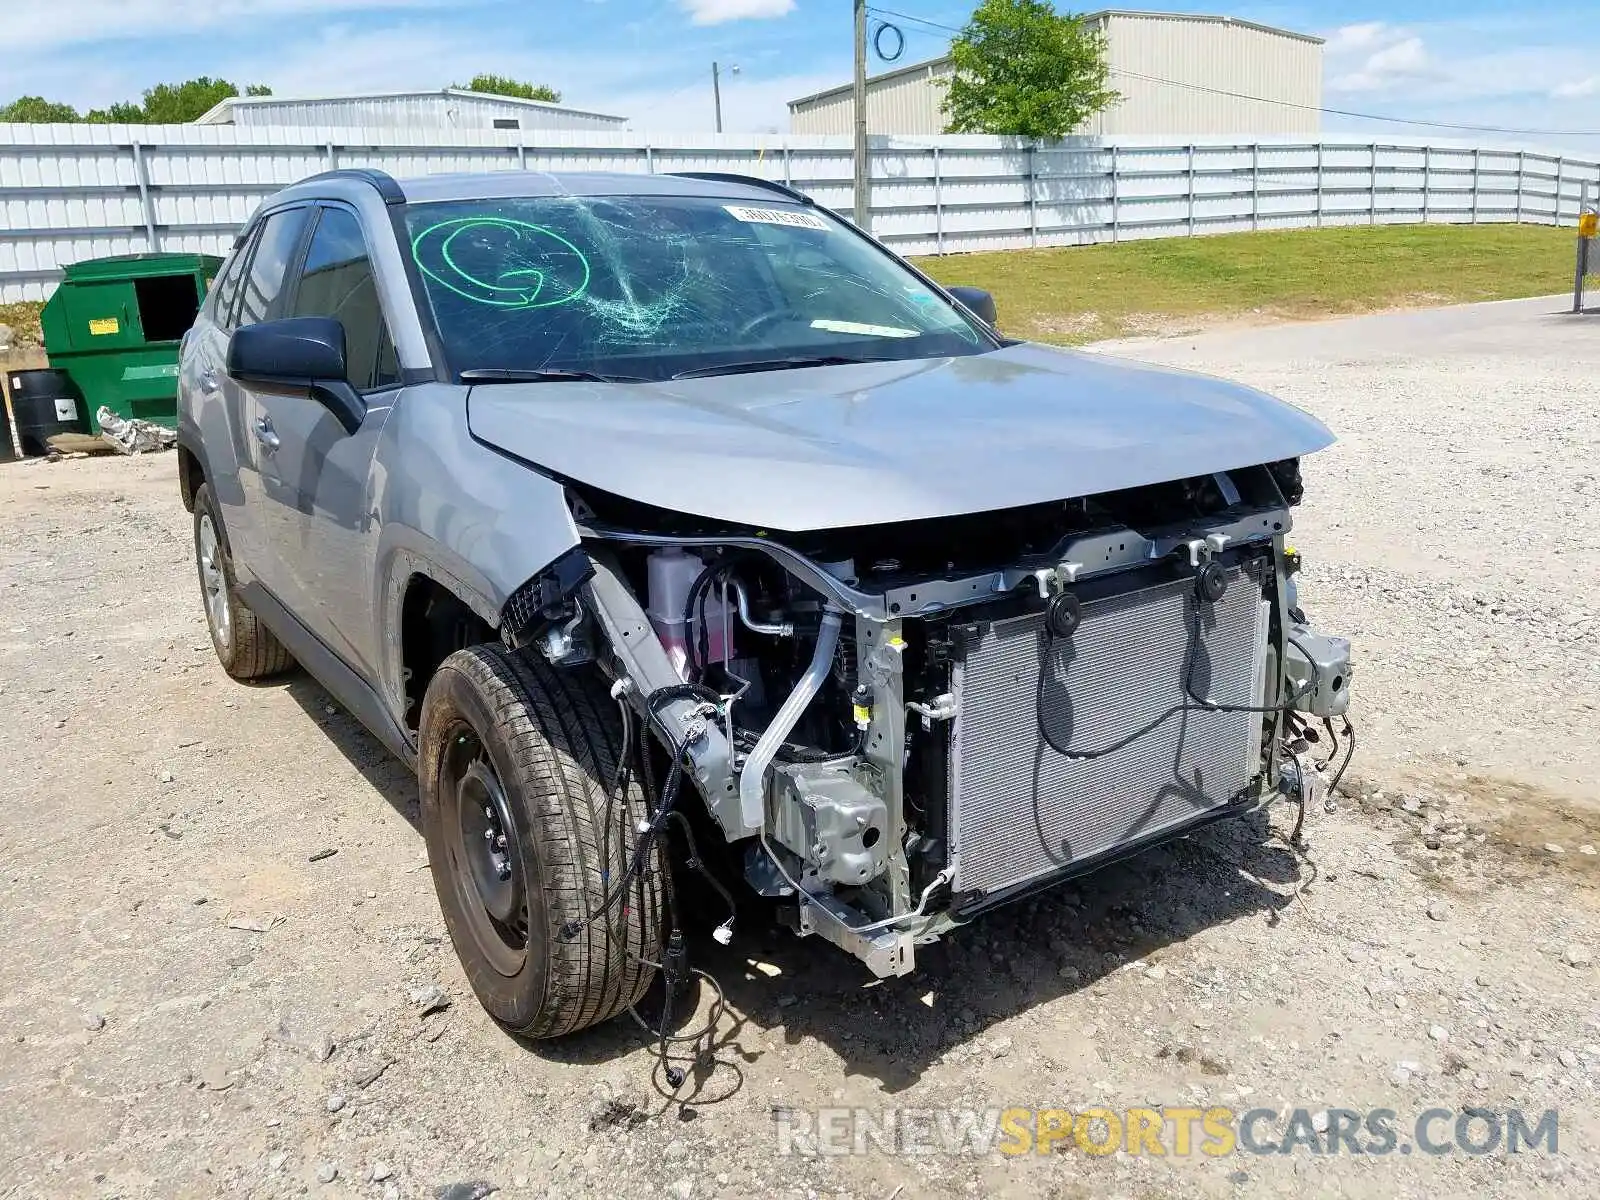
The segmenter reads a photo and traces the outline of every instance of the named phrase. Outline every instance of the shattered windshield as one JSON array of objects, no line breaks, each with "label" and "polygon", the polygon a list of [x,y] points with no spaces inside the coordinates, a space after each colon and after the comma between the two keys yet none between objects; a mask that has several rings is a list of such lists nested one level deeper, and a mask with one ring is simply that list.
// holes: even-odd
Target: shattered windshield
[{"label": "shattered windshield", "polygon": [[903,266],[821,210],[775,198],[757,205],[730,203],[711,197],[623,196],[496,199],[414,205],[407,213],[409,246],[452,369],[482,378],[541,372],[552,378],[658,379],[837,362],[972,355],[995,348],[993,339]]}]

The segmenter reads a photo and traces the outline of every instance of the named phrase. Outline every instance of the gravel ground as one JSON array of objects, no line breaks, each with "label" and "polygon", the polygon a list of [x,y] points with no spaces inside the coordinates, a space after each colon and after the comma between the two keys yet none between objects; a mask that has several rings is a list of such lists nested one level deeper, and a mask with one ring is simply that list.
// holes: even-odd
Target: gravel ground
[{"label": "gravel ground", "polygon": [[1302,596],[1318,624],[1347,633],[1359,643],[1365,765],[1427,772],[1454,765],[1545,786],[1591,802],[1600,802],[1600,643],[1592,635],[1600,616],[1595,580],[1600,579],[1600,391],[1600,322],[1561,311],[1567,300],[1544,298],[1153,342],[1105,343],[1103,350],[1239,379],[1308,409],[1330,425],[1340,442],[1305,463],[1307,499],[1297,515],[1296,543],[1307,559]]},{"label": "gravel ground", "polygon": [[[0,822],[0,1196],[522,1197],[1271,1196],[1593,1195],[1600,1175],[1600,1015],[1594,1007],[1600,817],[1600,661],[1588,637],[1600,564],[1593,385],[1600,362],[1600,327],[1546,316],[1552,303],[1521,303],[1112,347],[1117,352],[1202,367],[1276,391],[1327,419],[1342,442],[1310,463],[1297,540],[1307,559],[1302,598],[1319,625],[1357,638],[1360,751],[1337,812],[1311,814],[1309,862],[1284,846],[1288,812],[1218,826],[977,925],[923,953],[915,976],[874,986],[834,949],[746,923],[731,948],[695,947],[729,997],[713,1065],[673,1105],[651,1088],[650,1050],[626,1024],[528,1046],[498,1033],[463,987],[424,871],[413,781],[307,678],[245,688],[224,678],[207,643],[172,457],[0,466],[0,771],[12,800]],[[817,1107],[915,1110],[995,1106],[1394,1109],[1402,1143],[1424,1108],[1559,1111],[1560,1154],[1222,1155],[781,1154],[776,1131]]]}]

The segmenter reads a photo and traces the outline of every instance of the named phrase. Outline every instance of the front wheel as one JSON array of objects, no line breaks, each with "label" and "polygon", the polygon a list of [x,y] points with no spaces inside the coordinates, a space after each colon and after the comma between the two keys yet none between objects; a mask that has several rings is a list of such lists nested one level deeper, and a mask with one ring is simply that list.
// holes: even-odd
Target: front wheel
[{"label": "front wheel", "polygon": [[486,645],[460,650],[445,660],[426,689],[419,736],[419,773],[423,826],[434,883],[453,945],[477,997],[491,1016],[516,1035],[542,1039],[570,1033],[614,1017],[644,995],[660,957],[665,864],[654,846],[637,876],[600,916],[632,857],[646,806],[637,778],[611,795],[620,748],[620,719],[597,675],[562,672],[537,659]]}]

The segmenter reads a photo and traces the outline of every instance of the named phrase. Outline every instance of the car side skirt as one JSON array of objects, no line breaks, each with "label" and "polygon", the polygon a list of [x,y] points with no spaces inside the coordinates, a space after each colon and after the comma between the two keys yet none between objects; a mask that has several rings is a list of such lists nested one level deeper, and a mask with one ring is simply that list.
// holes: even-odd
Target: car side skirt
[{"label": "car side skirt", "polygon": [[286,609],[269,591],[256,582],[244,584],[241,590],[244,602],[287,648],[299,664],[314,678],[374,736],[412,769],[416,770],[416,748],[406,733],[389,714],[375,690]]}]

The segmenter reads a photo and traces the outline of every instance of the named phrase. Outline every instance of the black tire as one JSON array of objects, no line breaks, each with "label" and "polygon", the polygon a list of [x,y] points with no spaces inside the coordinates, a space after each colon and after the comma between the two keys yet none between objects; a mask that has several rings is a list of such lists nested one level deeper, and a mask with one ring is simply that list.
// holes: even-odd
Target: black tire
[{"label": "black tire", "polygon": [[[609,794],[621,749],[620,718],[597,673],[558,671],[542,660],[484,645],[453,652],[439,668],[424,694],[419,741],[419,775],[423,829],[436,890],[454,947],[477,997],[492,1017],[514,1035],[541,1039],[571,1033],[614,1017],[643,996],[656,972],[643,961],[660,962],[665,867],[658,839],[636,880],[598,921],[611,882],[621,880],[637,843],[636,827],[646,813],[645,797],[635,776],[621,797]],[[582,927],[570,936],[569,921]]]},{"label": "black tire", "polygon": [[197,567],[208,627],[218,659],[229,676],[240,681],[260,680],[285,672],[296,664],[286,648],[244,603],[240,596],[226,535],[209,485],[203,483],[195,492],[193,514],[194,539]]}]

